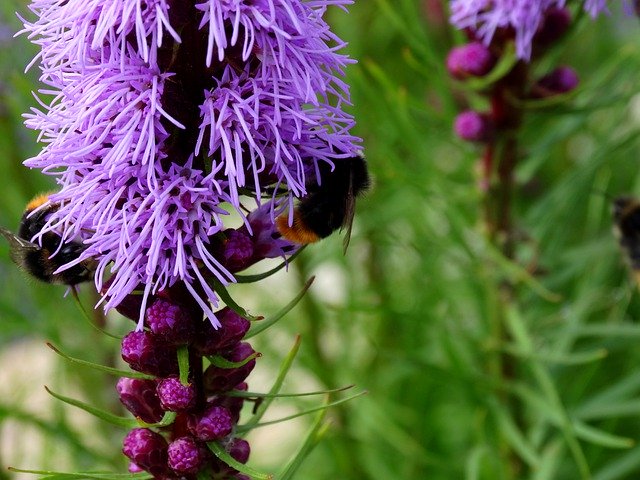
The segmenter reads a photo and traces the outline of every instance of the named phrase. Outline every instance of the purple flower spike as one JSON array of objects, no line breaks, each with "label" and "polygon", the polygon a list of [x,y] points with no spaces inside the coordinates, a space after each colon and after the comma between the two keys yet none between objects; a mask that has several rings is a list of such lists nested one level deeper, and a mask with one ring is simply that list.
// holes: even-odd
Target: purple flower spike
[{"label": "purple flower spike", "polygon": [[197,473],[200,468],[203,464],[205,457],[201,446],[192,437],[180,437],[172,442],[168,447],[168,464],[171,469],[180,474],[192,474]]},{"label": "purple flower spike", "polygon": [[191,418],[189,424],[191,432],[200,440],[207,442],[220,439],[230,434],[233,428],[233,424],[232,417],[229,411],[224,407],[216,405],[211,405],[201,415]]},{"label": "purple flower spike", "polygon": [[[511,30],[515,33],[516,52],[518,57],[525,60],[530,59],[533,39],[543,22],[545,14],[549,9],[563,8],[566,0],[450,0],[451,15],[450,20],[453,25],[460,29],[471,29],[487,46],[498,29]],[[606,10],[606,0],[584,0],[584,8],[593,17]]]},{"label": "purple flower spike", "polygon": [[138,332],[134,331],[129,333],[123,338],[121,352],[122,357],[130,366],[134,370],[153,375],[163,377],[178,373],[177,353],[175,349],[161,341],[155,336],[148,332]]},{"label": "purple flower spike", "polygon": [[161,475],[167,471],[167,442],[161,435],[145,428],[137,428],[130,431],[125,438],[123,442],[123,452],[133,463],[154,475]]},{"label": "purple flower spike", "polygon": [[[291,252],[254,238],[269,229],[273,234],[274,209],[306,194],[307,175],[316,175],[318,162],[337,162],[358,152],[360,139],[349,133],[355,122],[342,108],[350,104],[348,85],[342,80],[350,58],[337,52],[346,45],[330,31],[323,17],[329,6],[347,6],[352,0],[250,0],[182,2],[167,0],[120,0],[114,3],[97,0],[32,0],[30,7],[36,20],[23,19],[25,33],[41,50],[32,63],[38,62],[46,89],[40,92],[39,106],[26,115],[26,126],[38,131],[45,148],[25,164],[55,177],[61,188],[50,200],[61,204],[41,233],[55,230],[65,238],[77,238],[86,247],[80,260],[91,257],[99,264],[94,279],[108,309],[117,306],[136,290],[140,298],[138,330],[142,329],[147,301],[160,292],[182,282],[215,327],[219,325],[209,304],[218,305],[211,278],[224,285],[234,282],[233,271],[251,255],[247,244],[234,243],[225,254],[211,248],[225,229],[229,210],[239,213],[244,223],[244,234],[254,237],[252,260]],[[241,204],[241,196],[253,197],[246,203],[262,205],[265,192],[279,192],[267,206],[268,225],[257,230]],[[137,302],[127,302],[126,314],[131,317]],[[270,236],[269,243],[278,245],[278,239]]]},{"label": "purple flower spike", "polygon": [[160,401],[156,392],[156,382],[152,380],[136,379],[123,377],[118,380],[116,387],[120,400],[125,407],[135,416],[147,423],[155,423],[160,421],[164,414]]},{"label": "purple flower spike", "polygon": [[192,339],[195,333],[195,328],[194,323],[187,311],[178,305],[169,302],[163,299],[156,299],[149,307],[146,312],[146,322],[152,332],[160,337],[169,343],[177,345],[186,344]]},{"label": "purple flower spike", "polygon": [[177,377],[170,377],[160,381],[157,386],[157,394],[161,403],[163,408],[170,411],[178,412],[187,410],[193,406],[196,398],[196,393],[195,388],[191,385],[183,385]]}]

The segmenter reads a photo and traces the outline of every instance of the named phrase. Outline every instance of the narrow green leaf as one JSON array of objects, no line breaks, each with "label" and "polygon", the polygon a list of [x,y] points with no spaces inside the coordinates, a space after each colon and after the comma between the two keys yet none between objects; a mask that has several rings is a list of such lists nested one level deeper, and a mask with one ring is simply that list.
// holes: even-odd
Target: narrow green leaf
[{"label": "narrow green leaf", "polygon": [[283,268],[288,265],[305,249],[306,245],[303,245],[293,254],[285,261],[279,264],[279,265],[272,269],[260,274],[246,275],[233,275],[237,283],[251,283],[259,281],[264,279],[276,273]]},{"label": "narrow green leaf", "polygon": [[153,379],[153,376],[133,371],[122,370],[75,358],[64,353],[52,344],[48,342],[45,344],[54,351],[54,352],[70,362],[91,368],[113,375],[130,378],[143,379]]},{"label": "narrow green leaf", "polygon": [[45,386],[46,391],[55,398],[63,402],[81,409],[111,424],[126,428],[134,428],[138,426],[138,422],[132,419],[118,416],[87,404],[78,400],[57,394]]},{"label": "narrow green leaf", "polygon": [[260,316],[254,316],[248,313],[245,309],[235,302],[231,296],[226,288],[219,281],[215,280],[211,280],[212,286],[214,290],[220,298],[228,307],[239,315],[248,320],[252,322],[264,319]]},{"label": "narrow green leaf", "polygon": [[514,42],[509,42],[502,56],[492,70],[486,75],[482,77],[475,77],[464,80],[463,85],[468,88],[476,91],[485,90],[510,72],[519,60],[516,55]]},{"label": "narrow green leaf", "polygon": [[506,345],[500,349],[511,355],[525,359],[535,359],[542,362],[563,365],[579,365],[601,360],[608,355],[608,351],[602,348],[590,351],[567,354],[558,354],[553,352],[545,351],[526,352],[520,348],[510,345]]},{"label": "narrow green leaf", "polygon": [[547,480],[557,478],[557,472],[563,451],[564,451],[563,444],[559,439],[552,442],[543,450],[540,462],[536,467],[533,473],[532,480]]},{"label": "narrow green leaf", "polygon": [[625,454],[610,462],[609,462],[594,474],[593,480],[626,480],[632,478],[636,478],[637,469],[640,467],[640,447],[636,447]]},{"label": "narrow green leaf", "polygon": [[272,480],[274,475],[259,472],[237,461],[217,442],[207,443],[208,448],[222,461],[231,467],[246,475],[247,475],[256,480]]},{"label": "narrow green leaf", "polygon": [[474,448],[469,455],[465,463],[465,480],[480,480],[482,460],[487,455],[488,451],[486,445],[481,445]]},{"label": "narrow green leaf", "polygon": [[224,369],[230,369],[239,368],[245,365],[251,361],[257,358],[261,357],[262,354],[258,352],[255,352],[242,361],[237,362],[233,362],[228,360],[220,355],[209,356],[207,357],[213,366]]},{"label": "narrow green leaf", "polygon": [[114,339],[121,340],[123,337],[111,333],[97,326],[84,307],[81,301],[75,288],[71,288],[73,298],[75,304],[80,311],[83,317],[90,326],[99,332],[105,335]]},{"label": "narrow green leaf", "polygon": [[146,472],[138,473],[130,473],[86,472],[69,473],[41,470],[21,469],[13,467],[8,467],[8,470],[18,473],[27,473],[45,476],[41,478],[61,480],[72,479],[86,479],[84,478],[105,480],[106,479],[112,479],[116,480],[121,479],[133,479],[140,480],[149,479],[153,477]]},{"label": "narrow green leaf", "polygon": [[258,322],[252,324],[244,339],[245,340],[249,339],[265,330],[277,322],[286,315],[289,311],[293,309],[303,297],[312,284],[315,279],[315,276],[311,276],[307,281],[297,296],[277,313],[272,316]]},{"label": "narrow green leaf", "polygon": [[491,410],[505,439],[517,454],[528,464],[532,467],[538,466],[540,458],[537,452],[514,423],[512,418],[506,414],[504,410],[501,406],[493,405]]},{"label": "narrow green leaf", "polygon": [[[327,411],[326,408],[319,411],[304,441],[298,450],[288,462],[281,473],[277,476],[278,480],[290,480],[298,469],[304,460],[318,443],[327,431],[329,423],[323,421]],[[327,396],[324,404],[328,404],[329,397]]]},{"label": "narrow green leaf", "polygon": [[591,426],[578,420],[574,420],[573,424],[576,434],[580,436],[580,438],[594,444],[609,448],[626,449],[633,447],[636,443],[633,439],[625,437],[617,436]]},{"label": "narrow green leaf", "polygon": [[581,407],[575,412],[576,416],[583,420],[599,420],[609,418],[617,418],[626,416],[635,417],[640,416],[640,400],[632,400],[615,403],[594,404],[587,407]]},{"label": "narrow green leaf", "polygon": [[[582,480],[590,480],[591,476],[590,469],[584,453],[576,436],[576,432],[570,419],[565,409],[560,396],[547,370],[543,367],[539,361],[532,359],[527,362],[532,370],[534,376],[549,404],[552,407],[560,422],[560,428],[578,468],[579,475]],[[534,342],[530,336],[525,323],[519,312],[514,305],[509,305],[507,309],[506,322],[508,327],[512,334],[517,345],[526,352],[534,352]]]},{"label": "narrow green leaf", "polygon": [[163,416],[160,422],[154,423],[149,424],[139,419],[138,420],[139,425],[143,427],[150,428],[159,428],[168,426],[174,423],[177,414],[176,412],[166,411]]},{"label": "narrow green leaf", "polygon": [[179,370],[179,379],[182,385],[188,385],[189,373],[189,353],[187,345],[180,347],[177,351],[177,355]]},{"label": "narrow green leaf", "polygon": [[[294,344],[281,366],[277,377],[269,392],[270,396],[278,393],[291,366],[299,350],[301,342],[301,337],[297,335]],[[256,425],[263,416],[268,408],[271,404],[274,398],[266,398],[257,408],[255,413],[244,426],[243,432],[248,432]]]},{"label": "narrow green leaf", "polygon": [[279,393],[275,394],[243,391],[236,390],[226,393],[226,396],[248,398],[284,398],[299,397],[320,395],[336,393],[348,390],[354,387],[356,385],[349,385],[335,389],[309,392],[297,393]]},{"label": "narrow green leaf", "polygon": [[576,332],[576,335],[582,337],[628,337],[635,338],[640,337],[640,325],[627,323],[620,324],[595,324],[581,325],[579,331]]},{"label": "narrow green leaf", "polygon": [[322,410],[331,407],[345,403],[368,393],[367,391],[363,391],[349,397],[316,407],[285,417],[280,418],[272,421],[254,424],[248,429],[248,423],[237,427],[237,432],[241,434],[245,433],[254,428],[258,428],[284,422]]}]

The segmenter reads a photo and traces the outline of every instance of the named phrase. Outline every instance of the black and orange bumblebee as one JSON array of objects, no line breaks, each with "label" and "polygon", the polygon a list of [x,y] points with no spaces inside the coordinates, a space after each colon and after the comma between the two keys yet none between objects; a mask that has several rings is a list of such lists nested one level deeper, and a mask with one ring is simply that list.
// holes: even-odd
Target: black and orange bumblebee
[{"label": "black and orange bumblebee", "polygon": [[17,235],[7,229],[0,227],[0,234],[6,238],[10,246],[10,256],[14,263],[31,275],[41,281],[54,284],[62,284],[71,286],[91,280],[95,271],[96,263],[92,258],[86,259],[62,271],[56,272],[59,268],[78,259],[86,248],[78,241],[62,241],[61,237],[53,232],[47,232],[41,235],[39,243],[33,243],[31,240],[42,231],[51,213],[58,209],[59,205],[49,201],[48,194],[44,194],[36,197],[28,203],[22,216]]},{"label": "black and orange bumblebee", "polygon": [[284,238],[294,243],[307,244],[319,241],[339,229],[346,228],[344,244],[346,249],[349,241],[355,210],[356,198],[368,190],[371,184],[371,180],[364,157],[360,156],[355,156],[335,161],[334,166],[322,161],[318,166],[321,180],[319,184],[315,182],[307,186],[307,195],[299,201],[293,212],[293,218],[290,223],[288,212],[277,218],[276,223],[277,229]]}]

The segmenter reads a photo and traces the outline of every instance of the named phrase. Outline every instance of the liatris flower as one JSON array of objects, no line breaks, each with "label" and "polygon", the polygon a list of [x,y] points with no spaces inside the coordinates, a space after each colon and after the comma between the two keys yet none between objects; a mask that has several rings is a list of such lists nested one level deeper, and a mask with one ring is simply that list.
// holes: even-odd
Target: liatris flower
[{"label": "liatris flower", "polygon": [[[268,219],[272,225],[276,210],[305,195],[307,181],[317,181],[318,162],[338,162],[357,153],[359,140],[349,133],[354,120],[341,109],[349,103],[348,86],[340,79],[350,59],[336,52],[344,43],[330,32],[322,17],[329,5],[347,5],[351,0],[205,1],[194,4],[172,0],[124,0],[107,4],[99,0],[34,0],[30,6],[38,20],[24,21],[26,34],[42,49],[33,62],[40,62],[43,98],[27,117],[26,125],[39,131],[44,150],[25,164],[56,176],[61,188],[50,200],[61,204],[42,232],[56,231],[65,239],[80,239],[86,248],[80,259],[97,259],[96,285],[106,298],[105,308],[118,306],[134,289],[143,292],[138,328],[142,328],[142,314],[149,298],[181,281],[213,323],[218,325],[209,303],[218,301],[210,280],[224,285],[235,280],[231,273],[244,265],[247,243],[233,251],[211,253],[217,237],[222,235],[229,210],[237,212],[249,236],[255,235],[240,198],[248,195],[261,209],[268,205]],[[264,202],[265,195],[279,198],[273,202]],[[105,273],[112,274],[108,283],[102,283]]]},{"label": "liatris flower", "polygon": [[[121,357],[133,369],[154,379],[121,379],[117,387],[123,405],[145,425],[130,431],[123,441],[123,452],[130,460],[130,472],[147,471],[157,479],[212,474],[219,479],[248,478],[234,468],[249,460],[249,443],[234,436],[244,400],[231,392],[248,390],[246,380],[259,355],[243,338],[249,329],[249,315],[225,297],[228,307],[217,309],[218,296],[240,271],[266,258],[289,257],[299,248],[279,235],[275,219],[293,207],[293,201],[321,182],[325,172],[358,154],[360,140],[349,133],[354,119],[342,110],[349,102],[349,91],[341,76],[350,60],[337,52],[345,44],[330,31],[322,16],[330,5],[346,6],[352,0],[204,0],[196,3],[173,0],[33,0],[30,8],[38,19],[24,22],[24,32],[42,49],[37,57],[46,89],[40,91],[39,107],[27,115],[26,126],[39,131],[39,140],[45,144],[40,154],[24,163],[56,177],[61,189],[48,198],[56,205],[39,235],[52,232],[82,245],[81,255],[61,270],[90,258],[97,263],[95,283],[107,309],[113,307],[138,325],[122,339]],[[225,451],[233,468],[208,452],[218,447]]]},{"label": "liatris flower", "polygon": [[[500,30],[515,37],[516,51],[518,57],[527,60],[531,57],[532,43],[534,37],[541,28],[547,11],[564,7],[566,0],[450,0],[451,15],[450,20],[455,27],[461,29],[469,29],[473,35],[488,45],[491,41],[496,31]],[[586,0],[582,2],[585,10],[593,17],[606,10],[606,0]]]}]

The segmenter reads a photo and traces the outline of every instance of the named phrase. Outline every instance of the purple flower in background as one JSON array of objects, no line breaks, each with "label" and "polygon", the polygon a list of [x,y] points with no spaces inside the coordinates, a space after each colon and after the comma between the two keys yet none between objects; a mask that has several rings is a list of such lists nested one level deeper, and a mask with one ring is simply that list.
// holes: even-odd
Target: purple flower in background
[{"label": "purple flower in background", "polygon": [[[77,238],[87,247],[80,259],[97,259],[96,287],[105,294],[105,308],[115,307],[133,291],[142,292],[141,323],[147,299],[181,281],[214,324],[218,324],[208,302],[218,303],[210,280],[225,285],[235,280],[213,240],[229,227],[229,212],[236,212],[244,232],[253,235],[251,210],[258,209],[261,221],[267,219],[273,226],[274,209],[306,194],[306,181],[318,171],[317,162],[337,162],[358,152],[359,139],[349,133],[354,121],[342,108],[350,103],[348,87],[341,78],[350,59],[336,52],[345,44],[331,32],[322,17],[329,5],[347,6],[351,0],[211,0],[195,3],[172,0],[121,0],[113,3],[100,0],[34,0],[30,7],[37,20],[24,20],[24,31],[41,50],[32,63],[38,63],[44,88],[39,91],[39,106],[26,115],[27,126],[38,131],[44,149],[25,164],[56,177],[61,189],[49,198],[60,205],[42,232],[56,231],[66,239]],[[233,252],[233,270],[237,270],[238,254]],[[271,250],[287,253],[280,245]],[[264,225],[256,234],[270,230]]]},{"label": "purple flower in background", "polygon": [[[496,31],[500,29],[511,29],[515,37],[516,53],[519,58],[527,60],[531,57],[532,40],[542,26],[547,10],[561,8],[565,6],[567,0],[451,0],[450,5],[451,13],[450,22],[459,29],[471,29],[478,38],[488,45],[491,41]],[[606,10],[606,0],[587,0],[583,2],[585,10],[593,17]]]}]

